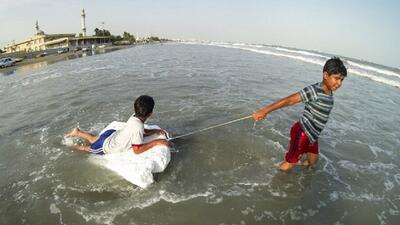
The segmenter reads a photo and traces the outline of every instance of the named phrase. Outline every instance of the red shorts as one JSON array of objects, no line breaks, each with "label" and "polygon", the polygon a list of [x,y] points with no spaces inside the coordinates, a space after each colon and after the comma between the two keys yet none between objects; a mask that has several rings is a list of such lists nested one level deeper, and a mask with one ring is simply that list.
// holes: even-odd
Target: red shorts
[{"label": "red shorts", "polygon": [[286,162],[291,163],[297,163],[299,160],[299,158],[302,154],[307,153],[312,153],[317,154],[319,153],[318,140],[314,142],[314,143],[310,145],[310,142],[307,135],[306,134],[303,130],[301,126],[300,122],[296,122],[292,127],[291,129],[290,136],[291,136],[290,145],[285,157]]}]

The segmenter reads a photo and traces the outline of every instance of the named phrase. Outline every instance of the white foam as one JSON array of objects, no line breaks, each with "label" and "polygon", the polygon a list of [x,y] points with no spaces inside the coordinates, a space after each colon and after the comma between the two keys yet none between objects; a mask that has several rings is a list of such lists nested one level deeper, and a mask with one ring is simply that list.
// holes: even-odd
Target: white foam
[{"label": "white foam", "polygon": [[322,55],[302,50],[292,50],[280,47],[275,47],[276,50],[288,52],[292,53],[296,53],[304,55],[319,57],[326,59],[327,59],[331,58],[323,55]]},{"label": "white foam", "polygon": [[34,171],[29,174],[30,177],[34,177],[33,178],[31,182],[33,183],[38,181],[42,179],[46,176],[47,167],[49,166],[45,165],[42,165],[41,169],[38,171]]},{"label": "white foam", "polygon": [[379,162],[370,163],[367,165],[359,165],[349,161],[345,160],[341,160],[337,162],[341,167],[352,171],[354,172],[367,173],[378,173],[379,171],[386,170],[393,170],[397,169],[397,166],[391,163],[387,164]]},{"label": "white foam", "polygon": [[393,216],[400,216],[400,211],[399,210],[395,210],[391,208],[389,210],[389,214]]},{"label": "white foam", "polygon": [[50,213],[53,214],[57,214],[61,213],[60,209],[53,203],[50,205]]},{"label": "white foam", "polygon": [[331,193],[330,192],[329,197],[330,201],[334,202],[334,201],[338,200],[339,196],[338,192],[335,191]]},{"label": "white foam", "polygon": [[48,130],[49,128],[47,127],[45,127],[41,129],[41,134],[40,138],[41,144],[43,144],[47,142],[48,138],[47,139],[48,135]]},{"label": "white foam", "polygon": [[298,221],[303,219],[302,214],[298,211],[294,209],[290,209],[288,210],[290,215],[291,220],[293,220]]},{"label": "white foam", "polygon": [[345,193],[341,192],[343,193],[340,193],[341,198],[345,199],[358,201],[360,202],[369,201],[367,202],[380,201],[385,200],[385,196],[382,196],[376,195],[372,193],[364,193],[358,194],[358,195],[353,192]]},{"label": "white foam", "polygon": [[263,211],[263,213],[266,217],[267,215],[267,218],[277,220],[277,219],[273,214],[273,212],[269,211]]},{"label": "white foam", "polygon": [[30,74],[30,76],[25,78],[18,84],[15,85],[19,86],[19,84],[23,86],[27,86],[32,85],[45,81],[49,79],[53,79],[61,77],[64,74],[62,74],[58,72],[48,72],[50,73],[40,74],[42,75],[37,75],[33,77]]},{"label": "white foam", "polygon": [[243,195],[244,192],[245,194],[245,189],[242,188],[237,185],[232,186],[230,189],[229,189],[225,191],[222,191],[222,194],[228,196],[233,197],[231,196],[235,197]]},{"label": "white foam", "polygon": [[269,192],[272,196],[276,197],[280,197],[284,198],[288,196],[287,195],[285,192],[281,192],[275,191],[270,190]]},{"label": "white foam", "polygon": [[341,177],[339,176],[335,166],[333,164],[332,160],[325,156],[325,154],[321,153],[320,154],[321,159],[326,162],[324,166],[323,167],[323,171],[331,175],[332,175],[333,179],[346,186],[346,189],[350,191],[352,190],[351,185],[348,184],[339,178]]},{"label": "white foam", "polygon": [[375,156],[376,159],[379,156],[377,155],[383,154],[387,154],[388,156],[392,156],[393,154],[392,152],[386,151],[376,146],[369,146],[369,148],[371,151]]},{"label": "white foam", "polygon": [[308,217],[309,216],[311,217],[315,215],[319,212],[318,210],[308,209],[307,210]]},{"label": "white foam", "polygon": [[60,149],[58,149],[58,153],[55,154],[57,155],[51,156],[50,157],[49,159],[52,161],[54,161],[58,159],[63,153]]},{"label": "white foam", "polygon": [[61,144],[68,146],[73,146],[74,144],[74,139],[69,137],[64,137],[62,140]]},{"label": "white foam", "polygon": [[246,207],[246,209],[242,210],[241,211],[242,214],[245,215],[249,215],[250,213],[254,213],[254,209],[250,207]]},{"label": "white foam", "polygon": [[266,46],[261,45],[257,45],[245,43],[234,43],[231,45],[236,46],[244,46],[258,48],[262,48]]},{"label": "white foam", "polygon": [[393,189],[394,187],[394,183],[388,180],[387,179],[384,183],[385,191],[389,191]]},{"label": "white foam", "polygon": [[[302,50],[293,50],[281,47],[271,47],[265,46],[269,48],[274,51],[264,50],[266,49],[259,49],[264,46],[257,46],[248,44],[238,43],[216,42],[187,42],[187,44],[199,44],[208,45],[227,48],[238,49],[249,51],[262,54],[283,57],[305,62],[322,66],[325,64],[326,59],[330,57]],[[382,69],[367,65],[356,63],[350,60],[345,60],[351,67],[348,68],[348,71],[353,74],[368,78],[371,80],[382,83],[392,86],[400,88],[400,82],[395,80],[388,79],[377,75],[366,72],[360,71],[358,68],[376,73],[383,75],[393,76],[399,78],[400,78],[400,74],[389,70]],[[290,53],[297,54],[295,55],[282,53],[283,52]]]},{"label": "white foam", "polygon": [[348,68],[348,72],[353,74],[368,78],[374,81],[375,81],[399,88],[400,88],[400,82],[393,80],[388,79],[386,78],[373,75],[372,75],[368,73],[362,72],[358,70],[350,68],[349,70]]},{"label": "white foam", "polygon": [[[253,49],[245,47],[239,47],[223,45],[215,45],[218,46],[229,48],[233,48],[251,51],[254,52],[263,54],[276,56],[290,58],[292,59],[301,61],[318,65],[323,66],[326,60],[322,60],[305,57],[301,56],[297,56],[286,54],[278,53],[266,50],[263,50]],[[400,88],[400,82],[382,77],[359,71],[359,70],[351,68],[350,69],[349,67],[348,72],[364,77],[371,79],[371,80],[386,84],[392,86]],[[375,68],[375,72],[378,71],[387,75],[390,74],[389,71],[380,70]],[[367,68],[370,68],[371,71],[373,67],[364,66]],[[399,74],[393,73],[391,75],[397,76]]]},{"label": "white foam", "polygon": [[361,68],[362,69],[376,72],[382,74],[390,76],[394,76],[400,78],[400,74],[396,73],[395,72],[382,69],[378,69],[378,68],[366,65],[359,64],[351,61],[349,60],[347,60],[347,63],[352,66],[355,67]]},{"label": "white foam", "polygon": [[153,202],[152,203],[148,205],[146,204],[141,204],[139,208],[144,208],[154,204],[155,202],[159,202],[160,200],[164,200],[164,201],[176,204],[177,203],[183,202],[196,198],[203,197],[207,197],[213,194],[210,190],[207,190],[207,191],[199,193],[187,195],[188,196],[182,195],[177,195],[179,194],[163,191],[159,191],[160,195],[152,200],[148,201],[151,202]]},{"label": "white foam", "polygon": [[275,52],[267,50],[251,49],[253,48],[245,47],[239,47],[230,45],[222,44],[212,44],[210,45],[228,48],[238,49],[245,50],[253,52],[267,55],[271,55],[276,56],[289,58],[305,62],[320,65],[324,65],[324,61],[322,60],[304,57],[302,56],[298,56],[287,54]]},{"label": "white foam", "polygon": [[398,173],[399,174],[395,174],[394,176],[395,182],[396,180],[397,185],[400,185],[400,174]]}]

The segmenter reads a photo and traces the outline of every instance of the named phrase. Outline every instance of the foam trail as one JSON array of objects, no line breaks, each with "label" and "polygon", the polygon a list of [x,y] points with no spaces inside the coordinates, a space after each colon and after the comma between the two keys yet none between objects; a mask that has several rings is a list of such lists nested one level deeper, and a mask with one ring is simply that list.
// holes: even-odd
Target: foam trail
[{"label": "foam trail", "polygon": [[266,46],[259,45],[249,44],[239,43],[235,43],[231,45],[236,46],[248,46],[250,47],[261,48]]},{"label": "foam trail", "polygon": [[[326,59],[329,59],[329,57],[304,51],[298,50],[292,50],[280,47],[269,47],[269,48],[280,51],[284,52],[301,54],[305,56],[287,54],[268,50],[255,49],[250,45],[237,43],[233,44],[224,42],[185,42],[188,44],[199,44],[208,45],[227,48],[238,49],[249,51],[262,54],[289,58],[297,60],[322,66],[325,64]],[[394,76],[400,78],[400,74],[395,72],[377,68],[370,66],[359,64],[349,60],[345,60],[350,66],[347,71],[353,74],[368,78],[371,80],[382,83],[399,88],[400,88],[400,82],[395,80],[391,80],[386,78],[374,75],[367,72],[363,72],[352,67],[357,67],[362,69],[367,70],[384,75]],[[319,58],[306,57],[309,56],[317,57]]]},{"label": "foam trail", "polygon": [[323,61],[315,59],[308,58],[301,56],[297,56],[286,54],[274,52],[266,50],[252,49],[253,48],[243,47],[238,47],[230,45],[222,44],[223,45],[212,44],[210,45],[221,47],[238,49],[245,50],[258,53],[269,55],[284,57],[302,61],[309,63],[320,65],[322,66],[324,63]]},{"label": "foam trail", "polygon": [[347,63],[352,66],[354,67],[358,67],[362,69],[367,70],[373,71],[378,73],[386,75],[393,76],[400,78],[400,74],[396,73],[395,72],[386,70],[380,69],[373,67],[365,65],[363,65],[347,60]]},{"label": "foam trail", "polygon": [[[251,51],[254,52],[264,54],[285,57],[310,63],[315,64],[322,66],[324,65],[324,61],[309,58],[300,56],[296,56],[285,54],[272,52],[267,50],[261,50],[243,47],[239,47],[231,46],[225,44],[223,45],[215,45],[217,46],[229,48],[233,48]],[[354,69],[350,68],[349,67],[348,71],[353,74],[368,78],[372,80],[392,86],[400,88],[400,82],[377,76]],[[367,68],[373,71],[378,72],[389,75],[392,71],[381,70],[373,67],[360,65],[350,61],[346,61],[351,65],[357,65],[361,68]],[[392,75],[395,75],[394,71]]]},{"label": "foam trail", "polygon": [[300,50],[292,50],[280,47],[276,47],[275,49],[281,51],[289,52],[292,53],[296,53],[306,55],[312,56],[319,57],[327,59],[331,58],[323,55],[322,55],[309,52]]},{"label": "foam trail", "polygon": [[348,72],[354,74],[371,79],[372,80],[383,83],[399,88],[400,88],[400,82],[396,81],[381,77],[372,75],[367,73],[362,72],[355,69],[350,68],[349,67]]}]

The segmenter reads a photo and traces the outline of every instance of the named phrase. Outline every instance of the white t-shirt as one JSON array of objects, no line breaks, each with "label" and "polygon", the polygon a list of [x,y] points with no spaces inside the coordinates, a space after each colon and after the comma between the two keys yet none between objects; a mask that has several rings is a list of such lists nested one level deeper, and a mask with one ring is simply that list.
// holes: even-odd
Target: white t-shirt
[{"label": "white t-shirt", "polygon": [[142,121],[136,117],[132,115],[128,120],[125,127],[121,129],[116,131],[105,140],[103,144],[103,151],[108,154],[111,153],[115,153],[122,152],[127,150],[131,150],[132,145],[141,145],[143,142],[144,129],[144,125]]}]

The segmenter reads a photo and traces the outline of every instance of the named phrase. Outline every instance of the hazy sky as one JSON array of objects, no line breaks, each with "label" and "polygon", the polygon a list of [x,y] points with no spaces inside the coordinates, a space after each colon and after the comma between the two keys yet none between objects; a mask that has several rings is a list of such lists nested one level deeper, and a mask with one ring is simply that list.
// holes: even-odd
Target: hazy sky
[{"label": "hazy sky", "polygon": [[147,36],[151,35],[169,38],[238,42],[278,45],[318,51],[361,59],[389,66],[400,68],[400,0],[373,0],[367,1],[337,0],[333,1],[315,0],[202,0],[195,1],[183,0],[79,0],[0,0],[0,48],[14,40],[18,42],[31,37],[35,31],[35,20],[39,21],[40,28],[46,33],[80,33],[80,10],[85,7],[87,31],[89,35],[93,34],[94,27],[102,28],[102,21],[105,29],[110,30],[112,34],[121,34],[125,31],[141,36]]}]

